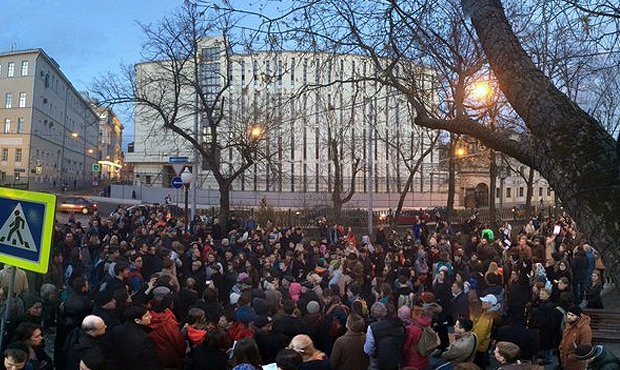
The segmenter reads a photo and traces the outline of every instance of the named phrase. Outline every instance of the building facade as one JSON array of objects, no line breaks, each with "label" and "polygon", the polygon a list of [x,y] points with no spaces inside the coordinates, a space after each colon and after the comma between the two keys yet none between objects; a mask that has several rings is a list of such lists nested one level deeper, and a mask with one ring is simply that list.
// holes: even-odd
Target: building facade
[{"label": "building facade", "polygon": [[69,188],[84,186],[92,182],[91,165],[97,162],[98,117],[62,72],[59,65],[41,49],[34,49],[0,54],[0,121],[2,126],[0,132],[0,186],[13,186],[38,190],[50,190],[65,185]]},{"label": "building facade", "polygon": [[100,170],[100,179],[107,180],[113,181],[121,179],[120,173],[123,165],[122,134],[124,128],[120,121],[113,111],[109,108],[99,107],[94,106],[93,109],[99,117],[99,132],[98,147]]},{"label": "building facade", "polygon": [[[490,159],[489,149],[476,140],[469,139],[460,141],[457,145],[455,158],[457,171],[456,180],[456,206],[466,208],[481,208],[488,207],[490,201],[489,197],[490,175],[489,167]],[[496,152],[497,179],[496,177],[495,202],[496,207],[507,209],[526,204],[527,193],[530,168],[512,158]],[[531,177],[532,195],[532,206],[540,208],[555,205],[556,201],[555,193],[546,180],[542,177],[538,171],[534,170]]]},{"label": "building facade", "polygon": [[[256,151],[269,161],[257,161],[232,183],[232,202],[236,203],[234,194],[245,197],[263,199],[286,193],[300,194],[292,206],[328,205],[335,185],[340,178],[346,192],[351,186],[351,180],[355,171],[355,191],[358,195],[349,206],[359,207],[369,191],[376,193],[377,208],[393,208],[409,174],[408,169],[431,144],[432,132],[414,125],[413,111],[403,96],[393,89],[384,87],[370,80],[375,73],[372,63],[364,57],[353,55],[333,55],[293,52],[238,54],[229,56],[221,39],[209,39],[202,42],[200,73],[199,77],[209,102],[215,102],[222,117],[218,130],[219,144],[218,161],[224,173],[234,173],[241,164],[241,157],[235,146],[259,127],[261,138]],[[136,107],[133,150],[127,154],[126,160],[134,165],[134,185],[168,187],[175,174],[169,163],[171,157],[194,159],[194,149],[177,134],[161,129],[161,122],[154,121],[152,112]],[[424,160],[405,204],[405,208],[428,206],[441,201],[431,200],[433,192],[443,200],[446,191],[437,151],[433,150]],[[178,125],[191,133],[198,126],[197,140],[207,144],[211,139],[207,116],[184,111]],[[202,164],[197,181],[203,189],[218,189],[212,174]],[[160,67],[156,62],[136,65],[138,83],[144,75],[153,76]],[[421,71],[419,84],[430,91],[433,77],[430,72]],[[186,98],[192,101],[196,99],[189,91]],[[224,105],[217,105],[218,98]]]}]

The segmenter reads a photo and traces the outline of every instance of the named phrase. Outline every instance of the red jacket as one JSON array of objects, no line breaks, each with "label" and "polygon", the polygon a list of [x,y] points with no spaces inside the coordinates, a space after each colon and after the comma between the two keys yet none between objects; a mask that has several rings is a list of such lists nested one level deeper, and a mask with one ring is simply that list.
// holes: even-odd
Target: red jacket
[{"label": "red jacket", "polygon": [[161,362],[166,368],[182,368],[182,360],[185,354],[186,346],[176,318],[170,309],[167,309],[163,312],[159,313],[153,311],[149,311],[152,318],[149,327],[152,331],[148,334],[153,341],[157,352]]},{"label": "red jacket", "polygon": [[432,322],[432,318],[422,317],[416,317],[412,319],[412,323],[409,323],[406,328],[406,339],[403,348],[403,368],[408,367],[420,370],[427,369],[429,364],[429,359],[420,355],[416,348],[422,334],[422,327],[430,326]]},{"label": "red jacket", "polygon": [[239,322],[235,322],[228,330],[228,334],[231,344],[242,339],[254,339],[255,334],[253,330]]}]

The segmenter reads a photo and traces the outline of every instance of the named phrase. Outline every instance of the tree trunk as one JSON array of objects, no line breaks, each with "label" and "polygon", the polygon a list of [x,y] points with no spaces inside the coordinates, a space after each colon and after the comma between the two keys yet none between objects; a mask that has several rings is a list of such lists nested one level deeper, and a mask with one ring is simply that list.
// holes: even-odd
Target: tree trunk
[{"label": "tree trunk", "polygon": [[456,186],[456,165],[454,157],[454,138],[451,134],[451,142],[449,146],[448,163],[448,195],[446,207],[447,208],[445,217],[449,221],[451,220],[454,213],[454,209]]},{"label": "tree trunk", "polygon": [[489,224],[496,229],[499,225],[497,223],[496,194],[497,178],[497,172],[496,155],[495,151],[491,149],[489,155],[490,153],[490,158],[489,173],[490,177],[489,184],[489,216],[490,220]]},{"label": "tree trunk", "polygon": [[527,187],[526,194],[526,216],[527,218],[531,218],[533,216],[533,212],[532,201],[534,189],[533,190],[534,176],[534,169],[531,167],[529,167],[528,177],[526,183]]},{"label": "tree trunk", "polygon": [[412,185],[415,172],[411,171],[404,186],[403,190],[400,194],[399,200],[395,213],[394,219],[396,220],[400,217],[406,196],[408,193]]},{"label": "tree trunk", "polygon": [[595,119],[582,110],[555,86],[532,62],[521,46],[505,16],[501,2],[497,0],[462,0],[463,10],[469,15],[502,91],[511,105],[524,121],[530,132],[529,143],[524,143],[531,163],[525,163],[539,171],[549,182],[562,201],[565,208],[575,219],[580,229],[596,248],[601,251],[607,267],[618,271],[620,230],[620,156],[616,148],[616,142]]},{"label": "tree trunk", "polygon": [[220,224],[224,233],[227,231],[228,223],[230,215],[230,183],[225,184],[219,184],[220,200],[220,213],[219,211],[220,218]]}]

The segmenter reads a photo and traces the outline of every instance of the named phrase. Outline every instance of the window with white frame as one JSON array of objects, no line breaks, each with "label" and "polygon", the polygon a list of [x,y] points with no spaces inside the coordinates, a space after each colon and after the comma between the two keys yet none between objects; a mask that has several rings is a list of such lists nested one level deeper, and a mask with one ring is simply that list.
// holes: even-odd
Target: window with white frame
[{"label": "window with white frame", "polygon": [[10,133],[10,127],[11,123],[10,119],[6,118],[4,122],[3,133],[6,134]]},{"label": "window with white frame", "polygon": [[15,151],[15,162],[22,162],[22,149],[20,148],[16,148]]},{"label": "window with white frame", "polygon": [[12,108],[12,93],[6,93],[5,98],[5,108],[9,109]]},{"label": "window with white frame", "polygon": [[9,62],[8,65],[7,77],[14,77],[15,67],[14,62]]},{"label": "window with white frame", "polygon": [[20,134],[23,133],[24,125],[24,118],[18,118],[17,123],[16,129],[16,133]]},{"label": "window with white frame", "polygon": [[21,108],[25,108],[26,106],[26,92],[20,92],[19,94],[19,98],[18,107]]},{"label": "window with white frame", "polygon": [[28,71],[29,63],[28,61],[22,61],[21,64],[21,76],[26,76],[28,75]]},{"label": "window with white frame", "polygon": [[4,148],[2,149],[1,160],[5,162],[8,161],[8,148]]},{"label": "window with white frame", "polygon": [[511,190],[513,190],[509,187],[507,187],[506,190],[506,198],[511,198]]},{"label": "window with white frame", "polygon": [[524,195],[524,187],[519,187],[519,197],[523,197]]}]

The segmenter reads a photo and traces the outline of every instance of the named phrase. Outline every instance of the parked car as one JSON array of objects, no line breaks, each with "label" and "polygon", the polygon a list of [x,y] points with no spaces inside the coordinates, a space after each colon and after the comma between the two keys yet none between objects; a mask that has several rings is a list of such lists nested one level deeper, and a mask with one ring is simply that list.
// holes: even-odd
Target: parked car
[{"label": "parked car", "polygon": [[98,204],[85,198],[77,197],[68,198],[61,202],[57,210],[63,212],[72,212],[86,214],[93,213],[98,210]]}]

